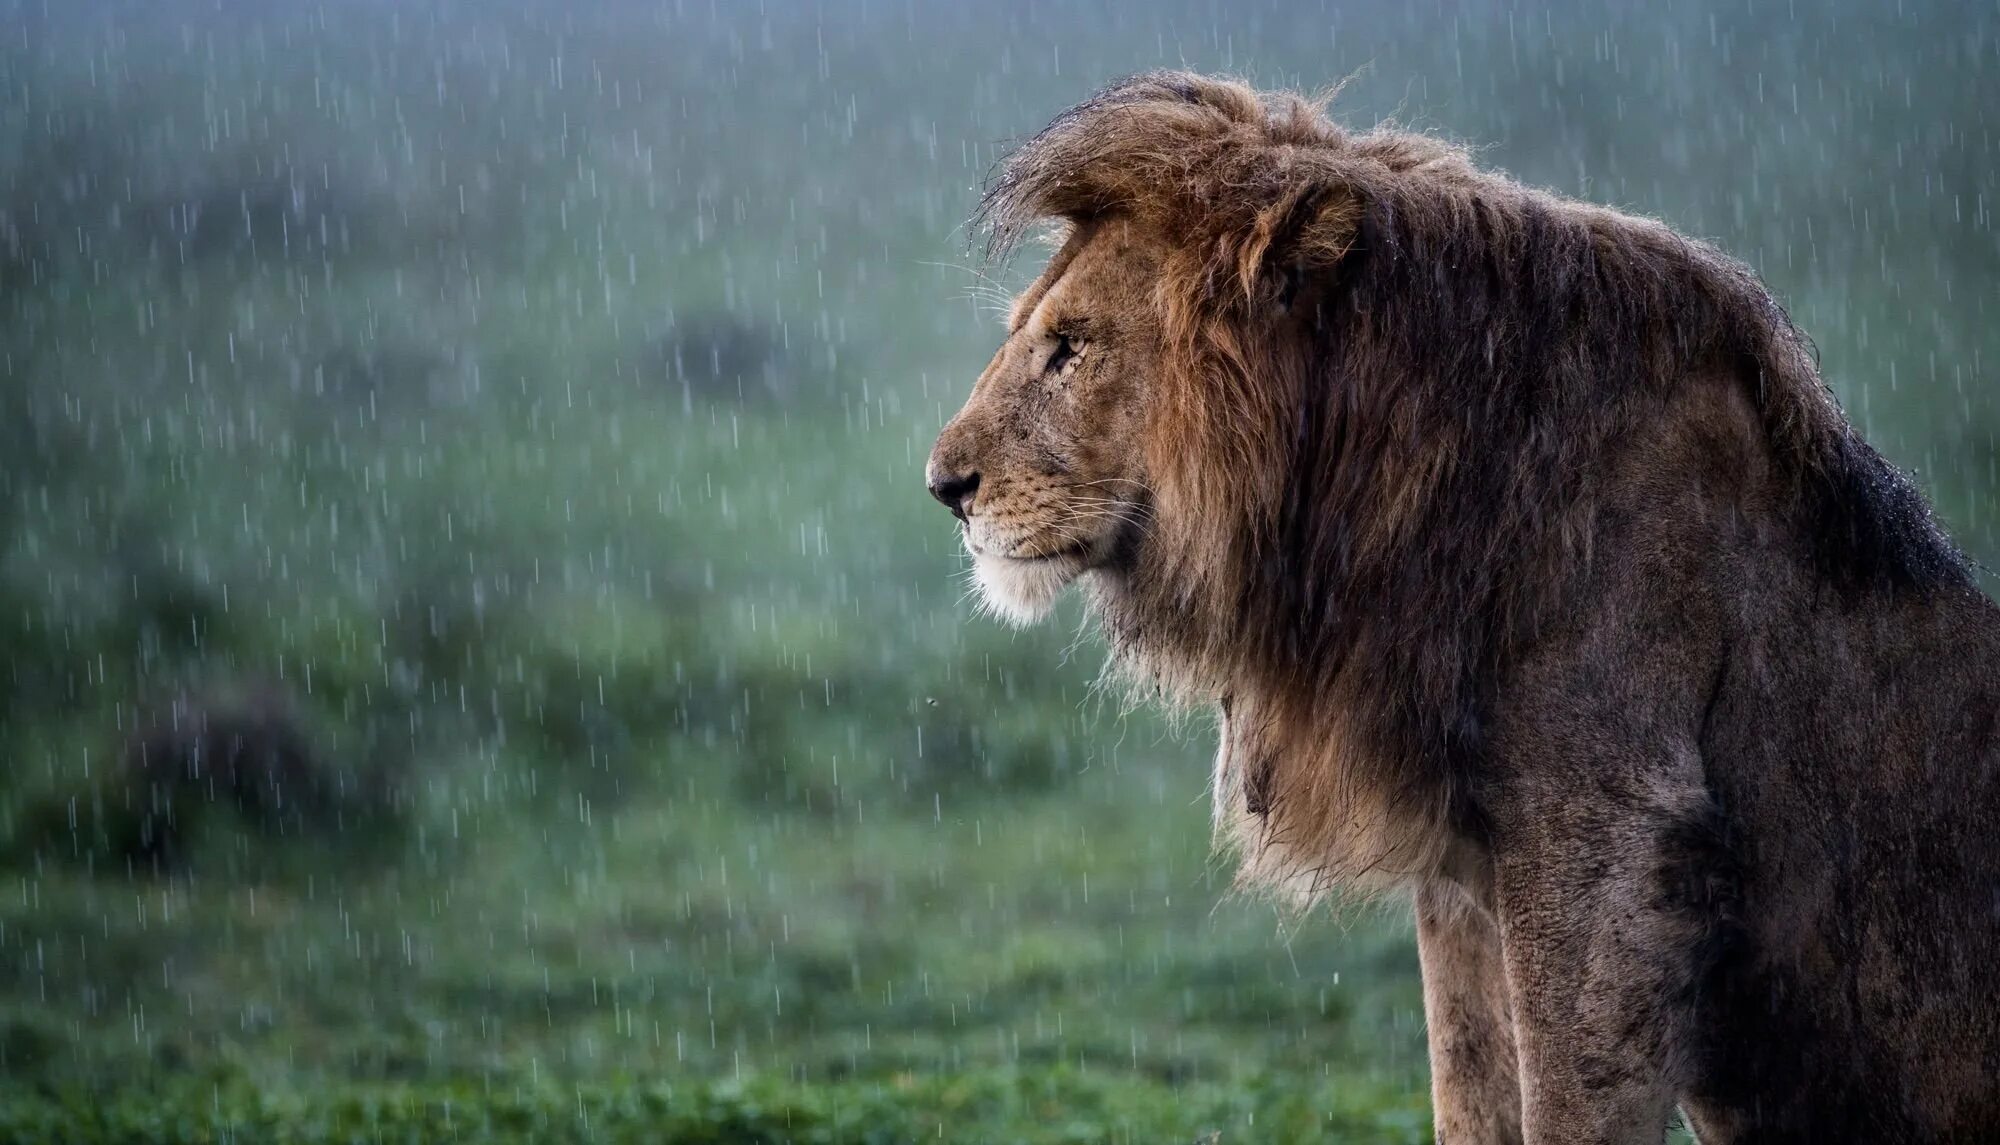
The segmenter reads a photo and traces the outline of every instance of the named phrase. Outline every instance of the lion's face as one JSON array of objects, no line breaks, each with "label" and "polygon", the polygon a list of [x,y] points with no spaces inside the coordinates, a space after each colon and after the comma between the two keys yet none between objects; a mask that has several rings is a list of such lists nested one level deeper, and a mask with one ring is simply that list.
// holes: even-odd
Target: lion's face
[{"label": "lion's face", "polygon": [[978,584],[990,609],[1022,625],[1045,617],[1063,588],[1088,572],[1114,573],[1130,560],[1151,511],[1141,441],[1161,339],[1154,288],[1166,251],[1137,228],[1111,220],[1074,234],[1041,277],[1014,305],[1008,338],[978,380],[967,403],[942,430],[926,467],[929,487],[963,522],[963,541],[973,556]]}]

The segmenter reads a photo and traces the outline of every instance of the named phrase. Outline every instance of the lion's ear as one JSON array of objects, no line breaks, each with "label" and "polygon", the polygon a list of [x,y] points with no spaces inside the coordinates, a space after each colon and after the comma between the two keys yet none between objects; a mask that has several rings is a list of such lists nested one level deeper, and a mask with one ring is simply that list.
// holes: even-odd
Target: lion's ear
[{"label": "lion's ear", "polygon": [[1347,188],[1323,186],[1297,189],[1259,211],[1247,240],[1241,246],[1238,261],[1239,283],[1247,298],[1274,297],[1280,306],[1288,307],[1308,274],[1332,268],[1349,252],[1358,231],[1362,208],[1356,196]]},{"label": "lion's ear", "polygon": [[1362,205],[1357,195],[1344,187],[1323,192],[1312,215],[1301,228],[1297,244],[1296,256],[1302,264],[1318,269],[1326,269],[1338,264],[1352,248],[1359,230],[1362,213]]}]

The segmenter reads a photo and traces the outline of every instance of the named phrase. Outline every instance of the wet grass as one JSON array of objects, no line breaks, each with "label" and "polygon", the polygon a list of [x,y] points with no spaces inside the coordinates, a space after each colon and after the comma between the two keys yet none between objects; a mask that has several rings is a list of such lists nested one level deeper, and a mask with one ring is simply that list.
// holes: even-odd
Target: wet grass
[{"label": "wet grass", "polygon": [[874,1081],[805,1085],[777,1080],[558,1084],[358,1085],[331,1092],[277,1096],[236,1087],[186,1086],[172,1091],[124,1094],[107,1105],[76,1094],[40,1094],[0,1106],[0,1135],[11,1140],[141,1141],[163,1145],[233,1139],[284,1142],[402,1142],[513,1140],[658,1143],[665,1145],[871,1145],[932,1140],[1060,1145],[1090,1142],[1361,1140],[1388,1143],[1428,1141],[1427,1112],[1406,1093],[1386,1092],[1363,1083],[1300,1085],[1290,1078],[1256,1078],[1167,1089],[1097,1072],[1059,1068],[969,1071],[946,1079],[901,1074]]},{"label": "wet grass", "polygon": [[[494,1137],[679,1140],[915,1140],[1055,1140],[1270,1139],[1252,1125],[1339,1128],[1390,1141],[1422,1133],[1421,1007],[1404,923],[1370,912],[1291,925],[1267,905],[1232,900],[1207,848],[1204,726],[1177,733],[1097,685],[1098,650],[1073,646],[1074,614],[1051,631],[1017,636],[968,615],[948,524],[930,517],[890,395],[821,406],[606,398],[569,404],[528,395],[337,440],[323,424],[233,442],[226,460],[163,434],[58,497],[77,507],[163,467],[189,474],[185,491],[141,495],[122,522],[166,551],[145,583],[171,586],[83,611],[43,598],[24,610],[20,640],[42,642],[8,731],[15,766],[0,801],[8,876],[0,892],[0,1070],[10,1081],[0,1137],[122,1140]],[[382,794],[328,822],[265,818],[202,785],[133,769],[130,746],[145,698],[247,681],[290,696],[325,766]],[[133,845],[165,825],[181,833],[170,853]],[[529,374],[564,386],[561,362],[545,358]],[[393,500],[367,487],[396,473]]]}]

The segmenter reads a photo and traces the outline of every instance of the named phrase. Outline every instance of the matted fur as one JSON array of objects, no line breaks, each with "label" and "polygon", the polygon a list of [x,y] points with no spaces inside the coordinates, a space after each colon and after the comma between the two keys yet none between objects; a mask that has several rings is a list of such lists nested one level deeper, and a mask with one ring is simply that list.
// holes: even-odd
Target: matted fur
[{"label": "matted fur", "polygon": [[1120,81],[1065,113],[1002,162],[979,209],[999,254],[1045,220],[1082,227],[1113,217],[1173,238],[1156,299],[1166,342],[1144,442],[1152,512],[1127,575],[1099,580],[1092,592],[1121,660],[1184,700],[1225,709],[1215,796],[1220,833],[1243,854],[1245,877],[1312,893],[1335,884],[1433,873],[1453,836],[1476,838],[1483,714],[1509,652],[1558,612],[1590,562],[1597,519],[1592,480],[1613,442],[1647,431],[1644,412],[1703,370],[1742,379],[1786,486],[1799,548],[1838,592],[1966,582],[1965,567],[1920,496],[1849,428],[1788,317],[1746,267],[1655,222],[1572,201],[1475,169],[1461,148],[1391,128],[1351,133],[1328,120],[1318,102],[1187,74],[1155,73]]}]

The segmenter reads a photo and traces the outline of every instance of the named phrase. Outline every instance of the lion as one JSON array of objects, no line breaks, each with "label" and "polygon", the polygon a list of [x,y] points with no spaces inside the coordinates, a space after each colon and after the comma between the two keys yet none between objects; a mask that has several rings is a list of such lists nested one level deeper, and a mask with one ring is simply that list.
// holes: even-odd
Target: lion
[{"label": "lion", "polygon": [[1010,310],[1005,341],[929,455],[928,488],[957,516],[986,605],[1011,622],[1040,620],[1071,585],[1081,588],[1121,671],[1173,704],[1217,713],[1214,816],[1246,882],[1309,902],[1331,892],[1407,893],[1414,902],[1438,1137],[1448,1143],[1658,1142],[1676,1105],[1704,1143],[2000,1141],[1999,616],[1916,487],[1861,439],[1818,374],[1808,343],[1749,268],[1659,223],[1533,189],[1476,167],[1462,147],[1390,127],[1347,131],[1316,100],[1178,72],[1120,81],[1062,114],[998,165],[979,208],[996,256],[1047,224],[1055,254]]}]

